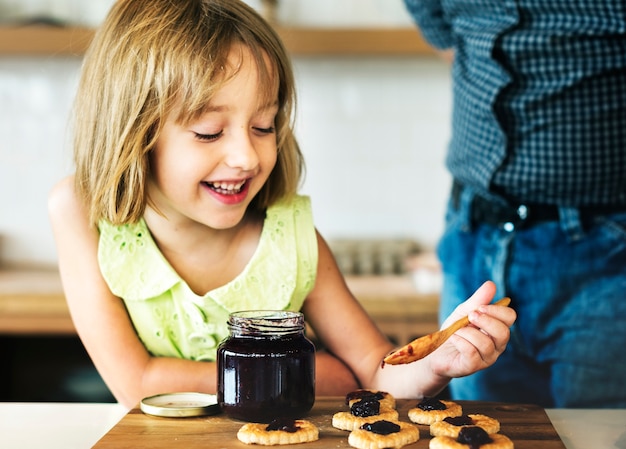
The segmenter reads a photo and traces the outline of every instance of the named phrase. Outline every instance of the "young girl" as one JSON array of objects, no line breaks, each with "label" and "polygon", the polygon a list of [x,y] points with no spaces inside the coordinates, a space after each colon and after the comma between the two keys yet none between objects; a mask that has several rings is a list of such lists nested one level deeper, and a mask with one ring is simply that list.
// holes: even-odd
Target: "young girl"
[{"label": "young girl", "polygon": [[106,384],[120,402],[131,408],[144,396],[173,391],[216,392],[216,345],[228,334],[226,323],[229,312],[247,309],[301,310],[327,351],[317,354],[317,395],[342,395],[358,386],[385,390],[403,398],[437,394],[452,377],[466,375],[491,365],[505,348],[515,315],[512,309],[487,305],[495,294],[493,284],[487,283],[451,315],[450,320],[470,313],[472,326],[462,329],[445,346],[421,361],[409,365],[380,367],[382,358],[393,349],[348,290],[325,241],[314,229],[308,198],[296,194],[302,171],[302,157],[293,134],[294,78],[285,50],[272,28],[249,7],[237,0],[118,0],[86,53],[76,104],[74,146],[76,173],[52,189],[49,206],[65,293],[77,331]]}]

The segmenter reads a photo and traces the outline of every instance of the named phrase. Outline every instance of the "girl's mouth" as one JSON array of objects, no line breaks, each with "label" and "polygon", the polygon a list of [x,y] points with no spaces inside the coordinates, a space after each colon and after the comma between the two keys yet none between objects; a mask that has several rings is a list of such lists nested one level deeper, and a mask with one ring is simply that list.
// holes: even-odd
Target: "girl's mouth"
[{"label": "girl's mouth", "polygon": [[213,182],[205,182],[204,184],[212,190],[221,195],[234,195],[238,194],[242,192],[246,184],[247,180],[242,180],[244,181],[232,182],[221,181]]}]

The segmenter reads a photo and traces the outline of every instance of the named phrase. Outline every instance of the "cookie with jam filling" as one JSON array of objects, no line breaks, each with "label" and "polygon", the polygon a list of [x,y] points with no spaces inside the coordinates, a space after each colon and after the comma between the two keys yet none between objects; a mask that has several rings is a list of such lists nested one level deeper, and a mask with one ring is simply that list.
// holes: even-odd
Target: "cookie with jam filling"
[{"label": "cookie with jam filling", "polygon": [[250,423],[244,424],[239,430],[237,434],[238,440],[246,444],[271,445],[285,445],[310,442],[318,440],[319,436],[319,430],[314,424],[307,420],[278,418],[268,424]]},{"label": "cookie with jam filling", "polygon": [[471,414],[455,417],[447,417],[440,421],[435,422],[430,425],[430,434],[433,436],[447,436],[456,438],[463,427],[472,426],[477,426],[482,428],[489,434],[494,434],[499,432],[500,428],[500,424],[498,420],[481,414]]},{"label": "cookie with jam filling", "polygon": [[411,424],[402,422],[392,422],[384,420],[380,420],[371,423],[367,423],[352,431],[348,438],[348,443],[353,447],[360,449],[372,449],[399,448],[406,445],[411,444],[419,440],[419,429]]},{"label": "cookie with jam filling", "polygon": [[515,444],[507,437],[501,434],[488,434],[481,428],[477,426],[468,426],[462,428],[456,438],[445,436],[437,436],[431,439],[429,443],[429,449],[513,449]]},{"label": "cookie with jam filling", "polygon": [[452,401],[440,400],[432,398],[425,398],[415,406],[417,407],[409,409],[408,416],[411,421],[418,424],[429,425],[435,422],[440,421],[448,417],[456,417],[462,415],[462,406]]},{"label": "cookie with jam filling", "polygon": [[356,402],[363,399],[371,399],[378,400],[382,406],[389,408],[396,408],[396,400],[389,392],[370,389],[358,389],[353,391],[352,391],[347,394],[345,400],[346,405],[351,406]]},{"label": "cookie with jam filling", "polygon": [[378,400],[371,399],[362,399],[353,403],[350,407],[350,412],[343,411],[335,413],[332,418],[332,423],[333,427],[343,430],[347,430],[351,431],[357,429],[364,424],[382,420],[393,421],[397,421],[399,417],[397,410],[384,406]]}]

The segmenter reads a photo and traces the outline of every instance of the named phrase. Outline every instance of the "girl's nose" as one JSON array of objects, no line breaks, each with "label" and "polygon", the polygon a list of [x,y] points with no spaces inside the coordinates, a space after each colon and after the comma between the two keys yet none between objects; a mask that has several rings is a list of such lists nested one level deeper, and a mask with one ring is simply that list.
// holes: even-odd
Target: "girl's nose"
[{"label": "girl's nose", "polygon": [[255,169],[259,163],[259,158],[254,145],[248,133],[243,130],[233,138],[231,144],[227,150],[226,157],[226,162],[230,167],[248,171]]}]

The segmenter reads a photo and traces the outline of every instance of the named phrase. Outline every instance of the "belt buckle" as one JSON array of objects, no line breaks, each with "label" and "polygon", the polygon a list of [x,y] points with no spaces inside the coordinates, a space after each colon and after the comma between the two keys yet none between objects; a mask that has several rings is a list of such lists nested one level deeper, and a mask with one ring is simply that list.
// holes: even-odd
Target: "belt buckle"
[{"label": "belt buckle", "polygon": [[531,214],[530,208],[524,204],[516,206],[493,202],[477,194],[474,198],[471,206],[472,210],[471,214],[473,223],[485,223],[493,225],[503,229],[508,232],[511,232],[518,228],[522,228],[527,224]]},{"label": "belt buckle", "polygon": [[529,210],[527,206],[523,204],[521,204],[516,208],[515,213],[518,216],[514,220],[510,220],[506,221],[501,225],[504,230],[508,232],[512,232],[517,228],[523,228],[526,223],[529,216]]}]

